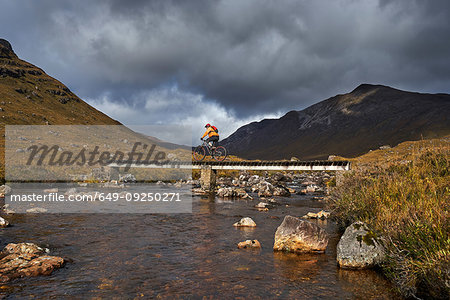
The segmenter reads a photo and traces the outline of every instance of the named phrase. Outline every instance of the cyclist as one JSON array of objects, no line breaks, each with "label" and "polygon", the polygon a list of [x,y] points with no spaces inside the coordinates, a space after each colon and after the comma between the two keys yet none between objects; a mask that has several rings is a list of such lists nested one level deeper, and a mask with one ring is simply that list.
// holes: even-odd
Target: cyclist
[{"label": "cyclist", "polygon": [[202,137],[201,138],[202,141],[204,137],[208,135],[208,139],[205,141],[213,148],[215,148],[219,139],[218,129],[214,126],[211,126],[209,123],[205,125],[206,130]]}]

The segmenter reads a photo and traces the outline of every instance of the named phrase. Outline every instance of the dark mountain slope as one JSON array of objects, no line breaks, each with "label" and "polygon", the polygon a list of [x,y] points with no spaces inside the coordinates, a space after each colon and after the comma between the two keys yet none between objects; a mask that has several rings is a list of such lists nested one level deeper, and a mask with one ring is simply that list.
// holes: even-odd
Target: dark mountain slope
[{"label": "dark mountain slope", "polygon": [[266,120],[251,123],[242,127],[222,142],[232,154],[251,159],[288,159],[293,156],[303,159],[325,159],[331,154],[353,157],[387,144],[394,146],[402,141],[439,137],[450,134],[450,94],[425,94],[402,91],[387,86],[362,84],[350,93],[333,97],[311,106],[301,111],[291,111],[279,119]]},{"label": "dark mountain slope", "polygon": [[0,124],[18,124],[22,125],[29,124],[37,125],[52,124],[91,124],[104,125],[121,124],[84,102],[73,93],[63,84],[57,80],[49,76],[41,69],[29,63],[18,58],[8,41],[0,38]]}]

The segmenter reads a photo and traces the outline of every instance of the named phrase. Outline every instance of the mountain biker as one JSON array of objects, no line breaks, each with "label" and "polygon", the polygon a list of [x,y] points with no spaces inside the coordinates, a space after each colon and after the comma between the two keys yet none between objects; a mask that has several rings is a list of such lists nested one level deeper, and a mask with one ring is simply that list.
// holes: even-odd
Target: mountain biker
[{"label": "mountain biker", "polygon": [[206,140],[212,148],[215,148],[219,140],[219,136],[217,128],[215,126],[211,126],[209,123],[205,125],[206,130],[202,137],[201,136],[201,141],[207,135],[208,135],[208,139]]}]

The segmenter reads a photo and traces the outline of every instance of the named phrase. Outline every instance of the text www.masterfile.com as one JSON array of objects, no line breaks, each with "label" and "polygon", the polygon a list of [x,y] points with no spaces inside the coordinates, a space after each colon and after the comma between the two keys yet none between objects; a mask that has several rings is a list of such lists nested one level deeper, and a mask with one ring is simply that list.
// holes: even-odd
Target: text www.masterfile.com
[{"label": "text www.masterfile.com", "polygon": [[62,193],[53,192],[44,194],[40,193],[20,194],[11,194],[9,201],[14,202],[93,202],[97,201],[104,202],[113,202],[123,200],[130,202],[181,202],[180,193],[173,192],[157,193],[138,193],[124,192],[118,193],[92,192],[88,194],[76,194],[66,195]]}]

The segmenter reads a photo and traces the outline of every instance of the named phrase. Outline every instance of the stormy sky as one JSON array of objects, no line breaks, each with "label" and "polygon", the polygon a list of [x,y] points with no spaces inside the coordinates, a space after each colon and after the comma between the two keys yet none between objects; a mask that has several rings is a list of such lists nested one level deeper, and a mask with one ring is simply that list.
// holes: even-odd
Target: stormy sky
[{"label": "stormy sky", "polygon": [[213,123],[220,128],[223,138],[230,134],[240,126],[252,121],[281,116],[289,110],[298,110],[337,94],[349,92],[362,83],[383,84],[406,90],[450,93],[450,0],[379,0],[356,1],[352,0],[276,1],[254,0],[127,1],[111,0],[89,1],[53,0],[0,0],[0,37],[10,41],[16,53],[22,58],[42,68],[50,75],[60,80],[85,101],[125,124],[192,124],[194,134],[201,134],[205,123]]}]

